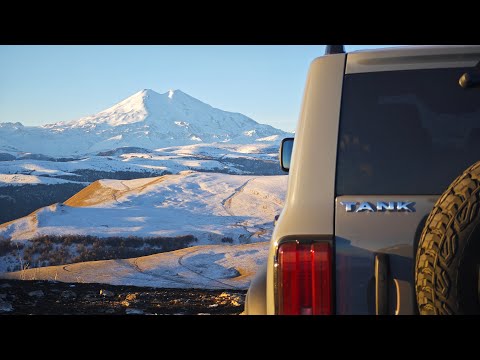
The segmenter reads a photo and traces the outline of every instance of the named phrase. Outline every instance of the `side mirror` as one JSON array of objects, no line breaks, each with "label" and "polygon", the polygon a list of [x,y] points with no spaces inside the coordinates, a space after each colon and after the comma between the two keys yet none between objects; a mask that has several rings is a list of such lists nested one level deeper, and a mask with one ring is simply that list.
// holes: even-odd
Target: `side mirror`
[{"label": "side mirror", "polygon": [[280,165],[282,170],[286,172],[289,172],[292,152],[294,140],[294,138],[284,138],[281,143],[279,155]]},{"label": "side mirror", "polygon": [[276,216],[275,214],[274,221],[274,227],[276,225],[280,215],[278,213]]}]

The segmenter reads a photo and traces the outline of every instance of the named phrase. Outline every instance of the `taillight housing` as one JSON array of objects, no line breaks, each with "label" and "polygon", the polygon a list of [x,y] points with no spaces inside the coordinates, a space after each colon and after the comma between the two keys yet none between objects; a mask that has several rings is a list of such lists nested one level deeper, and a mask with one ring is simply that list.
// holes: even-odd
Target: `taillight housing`
[{"label": "taillight housing", "polygon": [[276,266],[276,292],[277,314],[282,315],[327,315],[332,314],[333,307],[332,300],[332,252],[330,242],[322,242],[288,241],[280,244],[277,251]]}]

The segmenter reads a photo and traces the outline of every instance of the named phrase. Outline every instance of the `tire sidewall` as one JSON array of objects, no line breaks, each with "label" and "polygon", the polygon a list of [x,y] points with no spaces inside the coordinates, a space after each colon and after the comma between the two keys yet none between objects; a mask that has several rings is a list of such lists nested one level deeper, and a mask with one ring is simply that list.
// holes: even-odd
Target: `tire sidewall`
[{"label": "tire sidewall", "polygon": [[462,252],[458,254],[459,256],[457,276],[456,280],[457,290],[456,298],[458,302],[457,314],[480,314],[479,291],[479,275],[480,253],[480,219],[476,219],[473,223],[468,226],[460,235],[464,238],[465,244]]}]

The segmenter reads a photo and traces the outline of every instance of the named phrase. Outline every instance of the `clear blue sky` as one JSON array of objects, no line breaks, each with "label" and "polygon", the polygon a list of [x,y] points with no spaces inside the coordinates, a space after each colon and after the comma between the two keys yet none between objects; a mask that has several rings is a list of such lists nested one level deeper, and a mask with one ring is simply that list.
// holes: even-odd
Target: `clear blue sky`
[{"label": "clear blue sky", "polygon": [[[179,89],[215,107],[225,110],[242,113],[261,123],[266,123],[288,131],[293,131],[296,125],[308,67],[311,60],[324,53],[324,46],[198,46],[0,46],[0,122],[21,122],[25,125],[38,125],[60,121],[68,121],[96,113],[111,106],[141,89],[148,88],[161,93],[174,89]],[[361,45],[357,46],[347,46],[347,51],[376,46]]]}]

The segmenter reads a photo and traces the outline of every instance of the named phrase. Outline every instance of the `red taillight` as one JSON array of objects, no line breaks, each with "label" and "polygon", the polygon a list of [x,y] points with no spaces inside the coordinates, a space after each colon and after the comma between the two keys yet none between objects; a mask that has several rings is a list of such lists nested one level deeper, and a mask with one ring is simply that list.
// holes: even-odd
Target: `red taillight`
[{"label": "red taillight", "polygon": [[310,243],[305,244],[294,242],[287,242],[279,246],[278,252],[277,275],[278,313],[281,315],[327,315],[332,313],[332,296],[331,272],[332,262],[331,249],[329,244],[324,242]]}]

